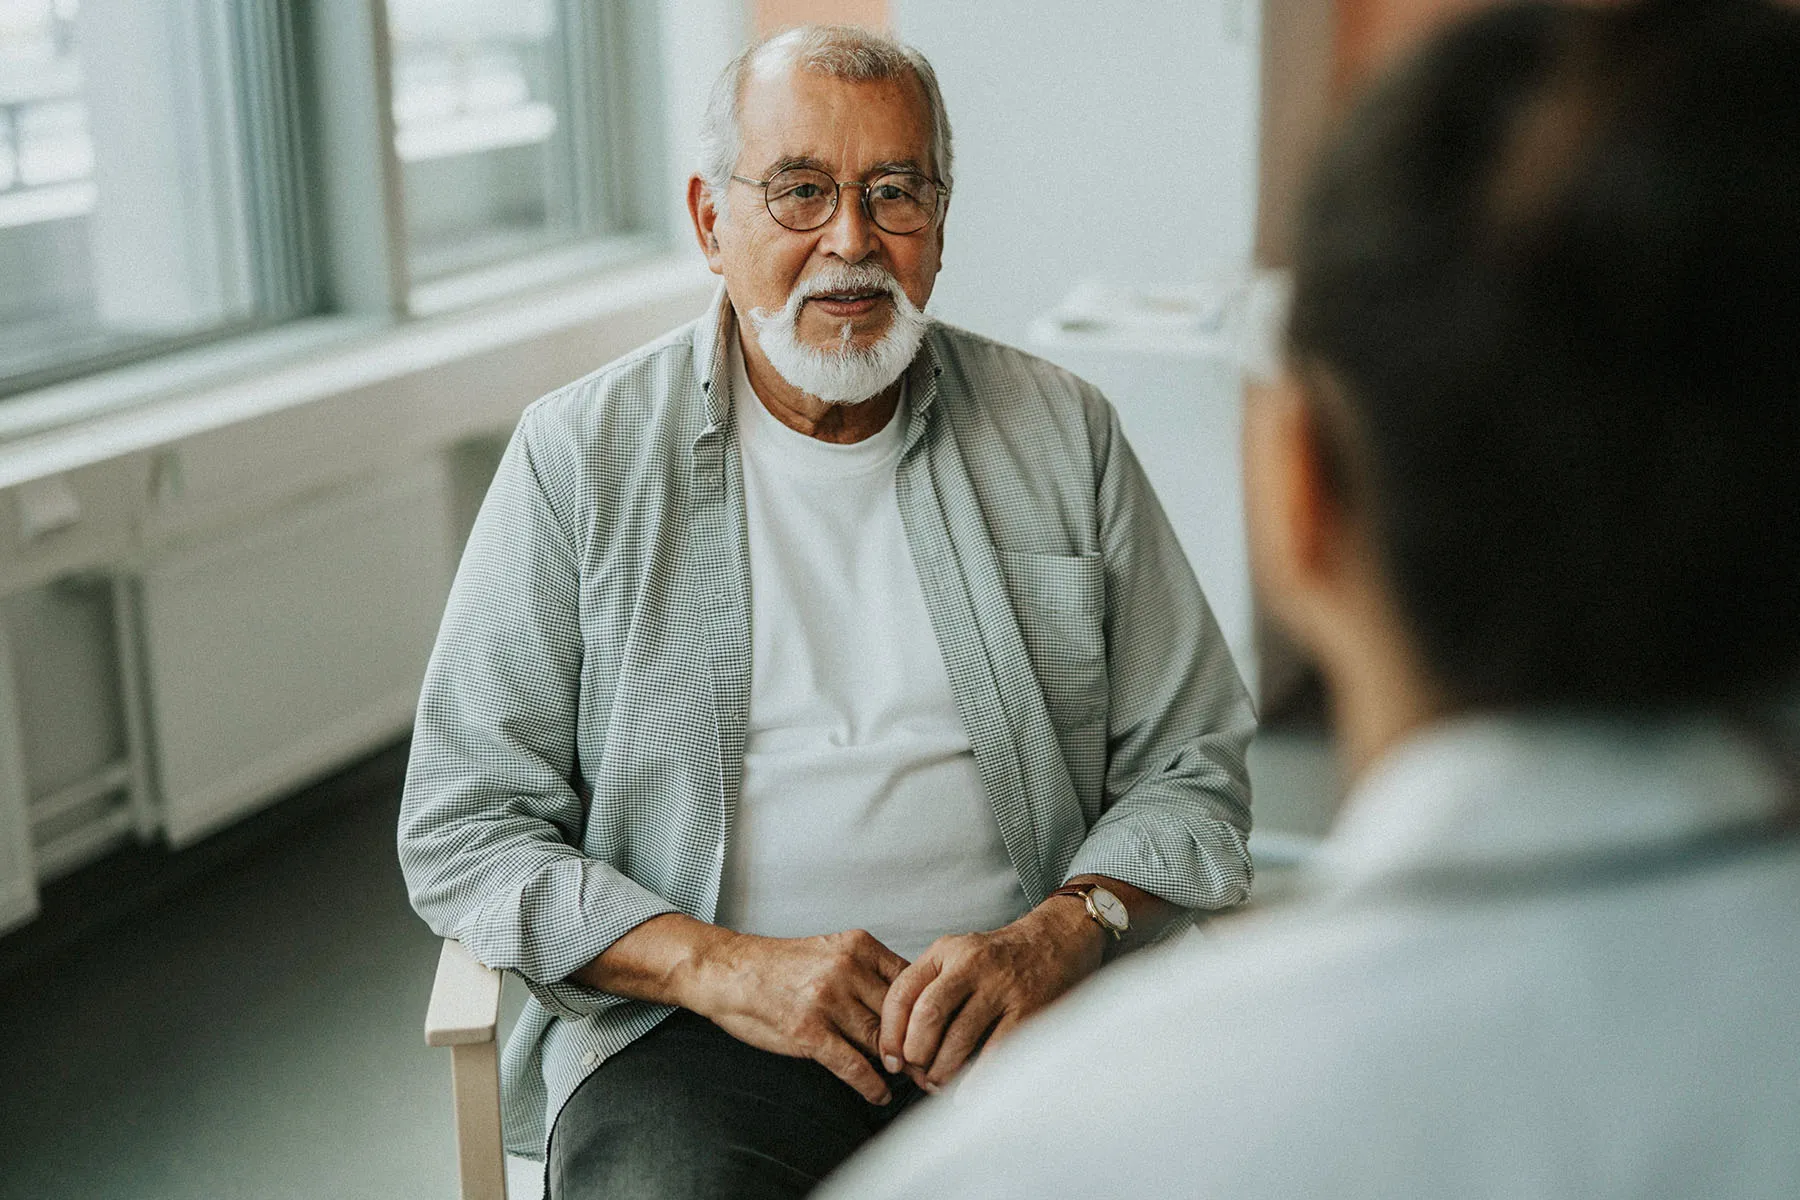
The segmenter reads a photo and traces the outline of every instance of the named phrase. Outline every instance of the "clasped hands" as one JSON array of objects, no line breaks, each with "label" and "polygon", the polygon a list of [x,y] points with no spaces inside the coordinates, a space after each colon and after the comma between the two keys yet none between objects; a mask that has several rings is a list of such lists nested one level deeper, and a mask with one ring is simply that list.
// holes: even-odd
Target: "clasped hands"
[{"label": "clasped hands", "polygon": [[1107,934],[1087,916],[1081,904],[1062,898],[1047,901],[1000,930],[941,937],[911,964],[866,932],[854,931],[804,938],[771,938],[733,933],[709,946],[687,1005],[742,1041],[767,1051],[816,1060],[871,1102],[884,1105],[892,1097],[888,1082],[873,1064],[880,1062],[890,1075],[907,1074],[929,1093],[947,1084],[981,1047],[1005,1037],[1022,1021],[1064,993],[1100,966]]}]

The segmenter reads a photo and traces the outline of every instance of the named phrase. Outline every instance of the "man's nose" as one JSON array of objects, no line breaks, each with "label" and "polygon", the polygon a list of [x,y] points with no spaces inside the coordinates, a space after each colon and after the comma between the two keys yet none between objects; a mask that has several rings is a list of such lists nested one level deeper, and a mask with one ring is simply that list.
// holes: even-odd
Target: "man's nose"
[{"label": "man's nose", "polygon": [[867,211],[864,200],[866,185],[850,182],[840,188],[837,210],[823,228],[819,248],[850,263],[859,262],[874,252],[878,245],[877,230]]}]

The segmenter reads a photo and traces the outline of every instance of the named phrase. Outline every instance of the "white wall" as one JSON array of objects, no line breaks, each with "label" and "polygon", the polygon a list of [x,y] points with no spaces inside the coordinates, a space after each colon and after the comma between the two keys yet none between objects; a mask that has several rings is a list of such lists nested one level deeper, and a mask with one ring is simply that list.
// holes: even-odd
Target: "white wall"
[{"label": "white wall", "polygon": [[1179,283],[1249,259],[1254,217],[1259,7],[1253,0],[891,0],[895,30],[929,57],[939,73],[956,139],[956,186],[947,229],[946,263],[932,305],[939,317],[1009,341],[1023,343],[1029,322],[1085,277],[1137,284]]},{"label": "white wall", "polygon": [[680,251],[692,251],[698,258],[685,201],[687,180],[698,166],[700,125],[713,81],[750,37],[750,19],[746,0],[658,0],[663,68],[662,92],[667,158],[664,209],[673,247]]}]

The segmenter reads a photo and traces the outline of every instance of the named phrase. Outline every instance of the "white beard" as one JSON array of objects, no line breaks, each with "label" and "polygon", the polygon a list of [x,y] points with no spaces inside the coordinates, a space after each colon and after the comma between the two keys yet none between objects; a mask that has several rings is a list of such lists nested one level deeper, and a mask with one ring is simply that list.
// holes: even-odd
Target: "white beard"
[{"label": "white beard", "polygon": [[[748,314],[763,353],[780,376],[791,386],[825,403],[835,405],[862,403],[878,394],[899,378],[915,357],[931,319],[911,303],[896,280],[884,268],[871,264],[848,265],[826,270],[796,286],[781,310],[751,309]],[[848,320],[842,327],[839,349],[822,350],[800,341],[796,328],[802,303],[814,295],[875,289],[883,290],[893,303],[894,317],[888,329],[876,343],[864,349],[853,348],[854,327]]]}]

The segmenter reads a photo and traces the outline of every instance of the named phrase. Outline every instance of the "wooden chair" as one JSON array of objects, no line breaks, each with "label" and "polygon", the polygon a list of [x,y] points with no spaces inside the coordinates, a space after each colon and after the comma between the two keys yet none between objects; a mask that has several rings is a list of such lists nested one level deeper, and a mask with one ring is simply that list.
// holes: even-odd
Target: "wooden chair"
[{"label": "wooden chair", "polygon": [[506,1158],[501,1135],[497,1034],[503,973],[482,965],[456,940],[444,941],[425,1021],[425,1038],[428,1045],[450,1047],[461,1200],[507,1200]]}]

